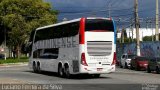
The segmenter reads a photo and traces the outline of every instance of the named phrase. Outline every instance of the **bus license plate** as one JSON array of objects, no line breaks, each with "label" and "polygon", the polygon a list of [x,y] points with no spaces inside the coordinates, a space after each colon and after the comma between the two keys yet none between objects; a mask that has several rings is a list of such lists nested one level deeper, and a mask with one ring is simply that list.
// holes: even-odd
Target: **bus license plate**
[{"label": "bus license plate", "polygon": [[102,68],[97,68],[97,71],[102,71]]}]

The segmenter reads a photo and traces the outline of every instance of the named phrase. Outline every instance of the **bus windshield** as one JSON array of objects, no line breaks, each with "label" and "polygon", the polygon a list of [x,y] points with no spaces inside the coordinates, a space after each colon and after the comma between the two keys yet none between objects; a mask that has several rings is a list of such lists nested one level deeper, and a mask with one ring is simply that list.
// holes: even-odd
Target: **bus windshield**
[{"label": "bus windshield", "polygon": [[101,31],[104,31],[109,32],[107,31],[114,32],[114,28],[112,20],[100,19],[86,19],[86,25],[85,23],[86,28],[85,26],[85,31],[99,31],[97,30]]}]

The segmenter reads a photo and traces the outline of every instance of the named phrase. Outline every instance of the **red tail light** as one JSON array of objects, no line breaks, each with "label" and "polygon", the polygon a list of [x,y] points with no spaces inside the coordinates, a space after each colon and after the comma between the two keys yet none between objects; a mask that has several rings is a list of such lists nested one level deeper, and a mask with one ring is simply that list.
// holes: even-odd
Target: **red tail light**
[{"label": "red tail light", "polygon": [[88,66],[87,61],[86,63],[85,53],[82,53],[81,56],[81,64],[85,66]]},{"label": "red tail light", "polygon": [[113,60],[111,65],[115,65],[116,63],[116,52],[114,52]]}]

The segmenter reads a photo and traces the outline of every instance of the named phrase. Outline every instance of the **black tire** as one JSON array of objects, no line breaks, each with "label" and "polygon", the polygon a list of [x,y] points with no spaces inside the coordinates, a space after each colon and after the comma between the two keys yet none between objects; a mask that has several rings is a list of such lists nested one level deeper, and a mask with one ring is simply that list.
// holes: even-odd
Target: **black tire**
[{"label": "black tire", "polygon": [[124,68],[123,67],[120,63],[120,68]]},{"label": "black tire", "polygon": [[121,69],[122,67],[122,65],[120,61],[119,65]]},{"label": "black tire", "polygon": [[69,70],[69,66],[67,64],[65,67],[64,74],[65,72],[65,77],[69,79],[70,77],[71,79],[71,75]]},{"label": "black tire", "polygon": [[37,63],[37,73],[41,73],[40,63]]},{"label": "black tire", "polygon": [[148,65],[147,68],[147,73],[151,73],[150,67]]},{"label": "black tire", "polygon": [[33,67],[33,72],[36,73],[37,73],[37,68],[35,62],[33,62],[32,69]]},{"label": "black tire", "polygon": [[126,62],[124,68],[127,69],[128,67]]},{"label": "black tire", "polygon": [[139,67],[137,66],[135,66],[135,70],[138,71],[139,71]]},{"label": "black tire", "polygon": [[64,77],[64,74],[62,66],[63,65],[59,65],[58,68],[58,74],[60,77]]},{"label": "black tire", "polygon": [[100,74],[94,74],[94,78],[99,78],[100,76]]},{"label": "black tire", "polygon": [[160,68],[159,70],[158,66],[156,66],[156,73],[159,74],[160,72]]},{"label": "black tire", "polygon": [[133,67],[131,63],[130,69],[133,70]]}]

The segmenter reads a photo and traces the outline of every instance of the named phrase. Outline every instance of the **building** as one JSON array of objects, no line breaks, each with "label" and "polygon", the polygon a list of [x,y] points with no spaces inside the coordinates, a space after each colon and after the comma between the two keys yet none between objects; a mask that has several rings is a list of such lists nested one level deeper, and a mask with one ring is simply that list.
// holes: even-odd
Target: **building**
[{"label": "building", "polygon": [[[143,38],[143,37],[148,36],[156,35],[155,34],[155,28],[139,28],[139,34],[140,38],[139,36],[140,40],[141,42]],[[127,36],[128,38],[131,37],[132,38],[132,34],[133,36],[134,40],[136,37],[136,31],[135,27],[133,30],[133,34],[132,33],[132,30],[129,28],[126,29]],[[121,31],[117,33],[117,38],[121,38]],[[159,31],[160,33],[160,28]]]},{"label": "building", "polygon": [[7,46],[6,48],[4,44],[3,44],[1,45],[0,46],[0,54],[5,54],[6,52],[6,57],[9,57],[9,50]]}]

